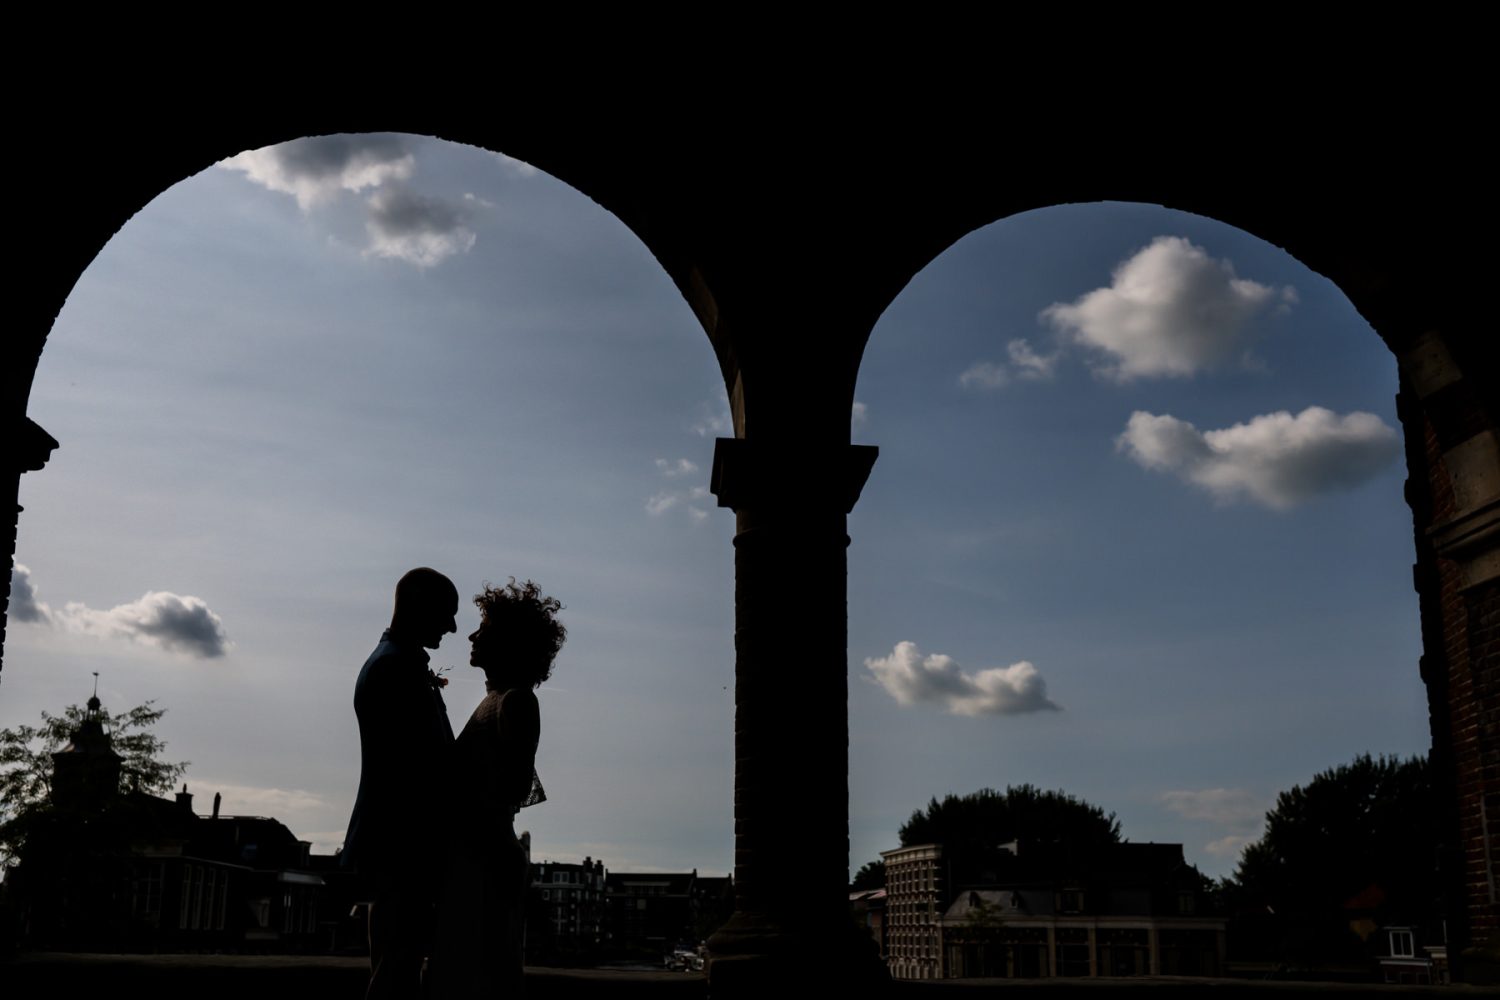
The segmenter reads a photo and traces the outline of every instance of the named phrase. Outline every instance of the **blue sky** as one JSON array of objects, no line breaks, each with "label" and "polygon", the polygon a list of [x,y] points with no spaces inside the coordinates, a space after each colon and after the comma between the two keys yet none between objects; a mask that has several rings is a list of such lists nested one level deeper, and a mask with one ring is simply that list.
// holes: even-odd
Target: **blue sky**
[{"label": "blue sky", "polygon": [[[525,165],[481,150],[410,136],[329,137],[242,155],[168,190],[127,225],[82,278],[57,322],[39,369],[29,412],[63,443],[46,470],[24,477],[17,561],[27,568],[7,644],[0,726],[84,699],[96,669],[105,701],[121,709],[152,697],[169,711],[160,728],[199,795],[223,791],[226,811],[276,815],[325,850],[340,842],[358,775],[352,679],[387,621],[393,581],[411,565],[435,565],[471,594],[485,581],[532,577],[565,602],[570,638],[543,699],[540,772],[552,799],[522,814],[538,858],[601,857],[613,869],[732,867],[732,517],[705,494],[714,436],[729,433],[722,387],[707,340],[672,285],[634,235],[588,199]],[[877,323],[860,373],[853,437],[882,451],[850,526],[850,812],[853,867],[895,844],[898,824],[931,796],[1024,782],[1068,790],[1118,814],[1130,839],[1180,842],[1207,873],[1226,873],[1278,791],[1361,752],[1422,753],[1428,744],[1392,358],[1338,290],[1269,244],[1212,221],[1150,206],[1102,204],[1030,212],[969,235],[917,277]],[[433,662],[452,666],[449,711],[459,722],[483,693],[462,639],[478,622],[468,606]]]}]

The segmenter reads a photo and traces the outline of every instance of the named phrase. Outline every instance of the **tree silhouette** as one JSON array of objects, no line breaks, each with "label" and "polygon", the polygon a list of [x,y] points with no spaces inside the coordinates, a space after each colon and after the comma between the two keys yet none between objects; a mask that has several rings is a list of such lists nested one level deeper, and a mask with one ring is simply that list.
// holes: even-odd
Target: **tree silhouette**
[{"label": "tree silhouette", "polygon": [[854,891],[877,889],[885,888],[885,863],[882,859],[865,863],[854,876],[849,887]]},{"label": "tree silhouette", "polygon": [[941,801],[932,798],[925,810],[915,811],[899,832],[901,846],[940,842],[948,850],[992,850],[1000,844],[1016,840],[1034,843],[1055,843],[1081,848],[1098,847],[1121,842],[1120,826],[1115,816],[1062,791],[1043,791],[1030,784],[1008,787],[1003,793],[988,788],[963,796],[949,794]]},{"label": "tree silhouette", "polygon": [[[90,712],[84,707],[69,705],[59,716],[43,711],[41,726],[22,726],[0,730],[0,859],[17,854],[33,819],[50,804],[53,763],[52,754],[64,748]],[[116,716],[100,706],[95,717],[110,736],[112,750],[121,757],[121,791],[132,788],[152,794],[166,794],[186,771],[189,762],[169,762],[162,759],[167,744],[151,731],[167,710],[154,708],[154,702],[148,701]]]},{"label": "tree silhouette", "polygon": [[1264,837],[1246,847],[1234,875],[1225,881],[1225,892],[1234,908],[1273,913],[1281,924],[1283,945],[1294,958],[1358,949],[1350,928],[1350,901],[1360,896],[1359,909],[1375,909],[1389,918],[1417,923],[1431,908],[1438,891],[1437,860],[1442,811],[1438,808],[1426,758],[1371,757],[1367,753],[1346,764],[1319,773],[1307,784],[1282,792],[1268,817]]}]

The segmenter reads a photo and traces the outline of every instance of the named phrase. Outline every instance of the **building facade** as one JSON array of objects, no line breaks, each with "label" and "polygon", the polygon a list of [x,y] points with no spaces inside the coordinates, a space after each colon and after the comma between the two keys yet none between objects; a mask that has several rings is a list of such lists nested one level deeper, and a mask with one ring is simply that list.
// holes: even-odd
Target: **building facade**
[{"label": "building facade", "polygon": [[1215,976],[1225,973],[1226,919],[1213,913],[1204,880],[1183,858],[1181,845],[1125,843],[1086,853],[1071,853],[1050,845],[1029,849],[1021,844],[993,886],[959,888],[940,918],[944,978],[1030,978],[1158,975]]},{"label": "building facade", "polygon": [[885,915],[887,967],[894,979],[943,979],[941,918],[946,907],[942,844],[925,844],[881,852],[886,868],[886,900]]},{"label": "building facade", "polygon": [[356,892],[350,875],[338,871],[332,857],[313,856],[309,845],[274,818],[221,815],[217,796],[210,815],[198,815],[186,784],[171,800],[121,787],[121,762],[99,720],[100,703],[95,696],[68,746],[53,756],[52,798],[35,815],[17,866],[8,870],[2,886],[6,908],[19,920],[18,943],[36,949],[99,951],[307,953],[363,947],[362,927],[351,930],[347,914]]},{"label": "building facade", "polygon": [[538,911],[545,926],[539,926],[535,920],[529,923],[527,934],[527,955],[549,953],[556,957],[571,956],[581,959],[597,953],[604,940],[606,872],[602,861],[586,857],[581,864],[544,861],[532,865],[532,892],[539,900]]}]

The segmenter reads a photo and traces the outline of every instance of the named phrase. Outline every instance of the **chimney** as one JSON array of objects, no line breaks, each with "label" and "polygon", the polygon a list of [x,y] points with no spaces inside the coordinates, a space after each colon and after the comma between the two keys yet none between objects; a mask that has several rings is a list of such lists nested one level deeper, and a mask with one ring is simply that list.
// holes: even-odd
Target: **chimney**
[{"label": "chimney", "polygon": [[177,793],[176,797],[176,801],[179,807],[190,813],[192,812],[192,806],[193,798],[192,794],[187,791],[187,785],[184,784],[181,792]]},{"label": "chimney", "polygon": [[217,792],[216,791],[213,802],[212,818],[216,820],[219,819],[221,802],[221,793]]}]

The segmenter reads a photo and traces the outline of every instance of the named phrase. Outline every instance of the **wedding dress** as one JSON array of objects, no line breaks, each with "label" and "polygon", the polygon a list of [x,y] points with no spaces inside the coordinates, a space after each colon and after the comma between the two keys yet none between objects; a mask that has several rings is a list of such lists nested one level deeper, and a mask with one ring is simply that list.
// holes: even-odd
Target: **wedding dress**
[{"label": "wedding dress", "polygon": [[532,689],[495,690],[487,683],[487,693],[455,741],[453,832],[446,877],[440,899],[427,980],[427,995],[435,1000],[521,996],[526,898],[530,885],[529,862],[513,827],[517,810],[545,799],[534,765],[539,735],[539,707]]}]

